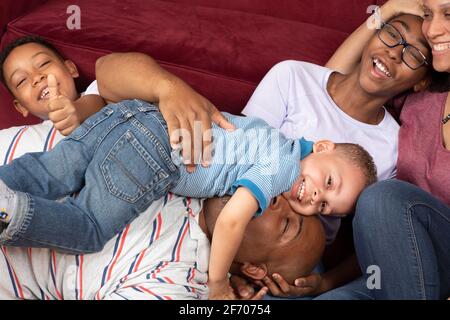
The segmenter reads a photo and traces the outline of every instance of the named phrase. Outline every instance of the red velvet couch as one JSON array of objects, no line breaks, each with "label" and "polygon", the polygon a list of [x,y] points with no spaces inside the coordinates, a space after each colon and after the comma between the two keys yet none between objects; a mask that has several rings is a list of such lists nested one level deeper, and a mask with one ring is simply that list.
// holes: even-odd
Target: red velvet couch
[{"label": "red velvet couch", "polygon": [[[324,64],[343,40],[368,16],[367,9],[371,4],[377,4],[376,0],[164,0],[114,0],[110,1],[86,0],[2,0],[0,6],[0,24],[2,36],[2,47],[13,39],[30,34],[43,36],[52,42],[68,58],[74,61],[82,74],[77,84],[81,91],[94,77],[94,65],[97,58],[110,52],[137,51],[148,53],[167,69],[178,75],[207,97],[222,110],[239,113],[262,77],[277,62],[288,59],[301,60]],[[12,108],[11,99],[4,87],[0,87],[0,128],[22,124],[35,123],[38,119],[31,118],[23,119]],[[81,11],[81,29],[69,30],[66,25],[68,5],[78,5]]]}]

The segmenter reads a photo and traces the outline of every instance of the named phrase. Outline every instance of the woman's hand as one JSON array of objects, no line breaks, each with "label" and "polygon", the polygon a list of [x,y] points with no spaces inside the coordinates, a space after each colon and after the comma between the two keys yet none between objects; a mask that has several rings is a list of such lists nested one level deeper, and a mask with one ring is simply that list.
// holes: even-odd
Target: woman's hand
[{"label": "woman's hand", "polygon": [[240,300],[260,300],[266,295],[268,291],[268,287],[262,286],[256,293],[254,286],[248,281],[244,278],[236,275],[232,275],[230,281],[231,286],[236,294]]},{"label": "woman's hand", "polygon": [[295,280],[295,285],[292,285],[286,282],[286,281],[281,275],[277,274],[272,275],[272,278],[267,276],[263,279],[262,283],[269,288],[272,295],[282,297],[299,296],[297,297],[311,296],[315,296],[327,291],[324,279],[320,274],[314,273],[304,277]]}]

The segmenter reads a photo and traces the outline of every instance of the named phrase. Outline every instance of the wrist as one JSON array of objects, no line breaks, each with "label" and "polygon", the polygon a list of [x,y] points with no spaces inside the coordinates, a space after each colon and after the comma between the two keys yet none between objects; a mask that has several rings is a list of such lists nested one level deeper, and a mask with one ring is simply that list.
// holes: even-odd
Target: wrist
[{"label": "wrist", "polygon": [[184,84],[181,80],[175,77],[167,76],[159,81],[156,89],[156,93],[158,102],[159,102],[179,91]]},{"label": "wrist", "polygon": [[322,280],[318,289],[318,293],[316,294],[321,294],[331,290],[337,287],[337,286],[334,282],[331,276],[326,273],[322,275]]}]

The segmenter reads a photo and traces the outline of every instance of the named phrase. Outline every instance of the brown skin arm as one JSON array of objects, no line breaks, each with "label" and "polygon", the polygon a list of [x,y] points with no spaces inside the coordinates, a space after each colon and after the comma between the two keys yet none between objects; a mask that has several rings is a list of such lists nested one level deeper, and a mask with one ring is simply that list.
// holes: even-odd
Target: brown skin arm
[{"label": "brown skin arm", "polygon": [[[343,74],[348,74],[354,70],[360,61],[363,50],[366,44],[369,40],[377,31],[380,26],[379,23],[388,21],[398,15],[405,13],[421,16],[423,12],[421,0],[391,0],[380,7],[379,18],[374,14],[367,19],[363,24],[350,35],[336,51],[325,66]],[[382,21],[376,21],[380,19]]]},{"label": "brown skin arm", "polygon": [[106,104],[105,100],[101,96],[97,95],[84,95],[78,99],[73,102],[75,107],[77,111],[78,117],[81,123],[83,122],[92,115],[101,110]]},{"label": "brown skin arm", "polygon": [[[142,53],[131,52],[129,53],[113,53],[99,58],[96,63],[96,76],[100,94],[107,102],[116,102],[127,99],[139,99],[151,102],[158,102],[160,110],[167,123],[171,144],[174,146],[182,144],[182,156],[188,166],[188,171],[192,172],[195,168],[195,164],[201,163],[206,167],[211,161],[211,154],[209,146],[212,142],[207,132],[211,129],[211,121],[226,129],[233,130],[234,128],[210,101],[198,93],[182,80],[164,69],[151,57]],[[180,139],[180,128],[184,138]]]}]

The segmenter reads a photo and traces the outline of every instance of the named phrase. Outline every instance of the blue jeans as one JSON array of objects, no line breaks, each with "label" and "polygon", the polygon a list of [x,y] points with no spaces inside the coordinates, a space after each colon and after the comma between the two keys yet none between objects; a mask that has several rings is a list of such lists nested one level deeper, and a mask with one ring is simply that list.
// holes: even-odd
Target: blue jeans
[{"label": "blue jeans", "polygon": [[[109,239],[118,233],[154,201],[166,195],[179,177],[179,169],[172,163],[170,155],[171,150],[166,125],[157,106],[138,100],[128,100],[120,103],[108,105],[87,120],[68,137],[62,141],[50,152],[27,154],[8,165],[0,167],[0,178],[10,188],[19,192],[19,210],[13,217],[7,229],[0,234],[0,245],[35,247],[47,247],[70,253],[86,253],[100,251]],[[76,197],[68,197],[61,201],[54,200],[79,192]]]},{"label": "blue jeans", "polygon": [[[322,295],[320,299],[445,299],[450,297],[450,208],[430,194],[411,184],[397,180],[378,182],[364,191],[359,199],[353,224],[355,247],[358,259],[364,276],[356,281]],[[380,271],[380,287],[369,289],[366,282],[372,283],[374,272],[366,273],[368,266],[378,266]]]}]

